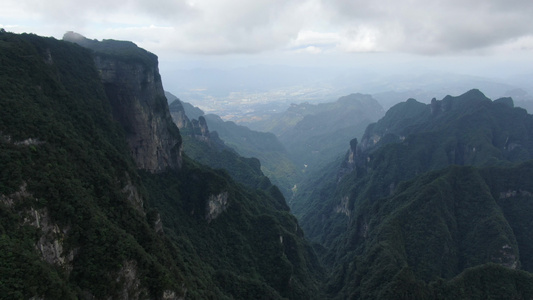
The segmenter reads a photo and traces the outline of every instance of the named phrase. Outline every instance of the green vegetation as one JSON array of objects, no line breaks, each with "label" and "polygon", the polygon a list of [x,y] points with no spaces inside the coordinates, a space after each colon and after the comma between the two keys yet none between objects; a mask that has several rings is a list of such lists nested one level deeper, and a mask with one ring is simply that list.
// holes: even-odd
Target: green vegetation
[{"label": "green vegetation", "polygon": [[131,63],[140,63],[146,67],[152,66],[157,64],[157,56],[141,48],[137,47],[137,45],[129,41],[106,40],[100,41],[88,39],[79,34],[72,32],[68,32],[64,35],[63,40],[75,43],[85,48],[90,49],[95,52],[99,56],[112,59],[119,59],[124,62]]},{"label": "green vegetation", "polygon": [[[531,225],[530,162],[516,167],[513,163],[532,159],[533,118],[520,108],[513,108],[509,101],[491,101],[478,91],[474,90],[458,97],[450,97],[424,105],[411,99],[390,109],[382,120],[368,127],[355,155],[351,173],[339,176],[339,160],[302,184],[291,206],[298,217],[306,234],[325,249],[321,250],[321,260],[331,273],[326,291],[333,298],[371,298],[442,299],[467,298],[470,294],[479,299],[486,295],[502,295],[501,291],[509,291],[509,298],[520,298],[529,293],[532,288],[529,273],[509,270],[504,271],[512,279],[493,288],[486,287],[478,281],[497,277],[501,269],[486,264],[493,263],[531,271]],[[452,286],[471,286],[471,290],[453,291]],[[447,167],[451,165],[472,165],[476,167]],[[460,275],[462,271],[473,276]]]},{"label": "green vegetation", "polygon": [[[187,160],[184,168],[180,173],[144,174],[143,178],[150,195],[148,200],[151,206],[161,213],[161,218],[165,227],[165,231],[186,256],[186,270],[195,271],[186,278],[192,278],[200,284],[219,287],[221,295],[227,293],[236,298],[245,299],[253,298],[259,295],[269,295],[273,298],[285,297],[298,299],[319,298],[317,275],[321,274],[320,267],[312,251],[303,238],[303,234],[294,217],[280,207],[285,205],[281,194],[271,193],[270,190],[246,189],[234,184],[228,175],[221,171],[212,171],[201,168]],[[209,195],[228,194],[228,203],[225,212],[209,223],[206,219],[206,208]],[[199,298],[204,298],[210,294],[204,294]]]},{"label": "green vegetation", "polygon": [[[495,199],[489,186],[492,180],[504,183],[510,174],[517,179],[523,175],[529,175],[533,161],[519,166],[501,169],[502,173],[493,173],[494,169],[484,169],[480,172],[476,168],[454,166],[441,171],[428,173],[413,180],[401,184],[394,195],[374,201],[368,209],[373,212],[367,219],[365,232],[350,228],[350,235],[359,239],[352,254],[343,258],[350,267],[334,270],[341,273],[331,278],[327,288],[337,298],[342,299],[354,294],[357,298],[388,299],[392,298],[411,299],[484,299],[488,297],[527,299],[533,290],[532,273],[514,270],[523,256],[527,259],[531,254],[525,244],[530,248],[531,240],[518,242],[514,235],[518,231],[523,231],[528,227],[517,225],[515,218],[511,217],[500,204],[500,191]],[[523,196],[511,196],[509,202]],[[348,278],[357,280],[355,285]],[[530,209],[523,213],[531,215]]]},{"label": "green vegetation", "polygon": [[[359,144],[354,139],[349,143],[353,156],[340,157],[332,164],[311,171],[290,204],[303,225],[290,213],[282,193],[263,173],[258,159],[240,157],[236,152],[185,136],[183,140],[185,151],[181,168],[152,173],[137,170],[125,138],[125,131],[113,117],[110,105],[94,63],[94,51],[128,62],[154,64],[153,56],[128,42],[99,42],[84,40],[95,51],[67,42],[25,34],[17,35],[1,31],[0,36],[0,290],[1,299],[161,298],[165,295],[195,299],[525,299],[533,298],[533,156],[533,117],[507,99],[492,101],[476,90],[427,105],[411,100],[393,107],[380,121],[368,127]],[[272,153],[284,153],[274,136],[256,134],[226,123],[227,134],[251,142],[241,149],[257,147]],[[290,174],[291,168],[274,171],[278,174]],[[313,247],[304,239],[304,230],[313,242]],[[176,127],[171,127],[169,135],[180,134]],[[166,114],[165,107],[152,108]]]},{"label": "green vegetation", "polygon": [[335,102],[313,105],[308,103],[294,104],[285,112],[270,120],[265,121],[262,129],[275,133],[287,150],[291,159],[301,171],[304,167],[306,172],[314,172],[345,152],[348,141],[355,137],[360,139],[367,125],[378,120],[383,114],[383,110],[379,103],[369,95],[357,94],[352,94],[340,98]]},{"label": "green vegetation", "polygon": [[222,140],[230,147],[235,149],[241,156],[248,157],[256,157],[261,163],[261,169],[274,185],[278,186],[287,199],[292,196],[292,189],[295,183],[299,181],[301,173],[297,166],[291,161],[286,150],[274,134],[270,133],[260,132],[251,130],[247,127],[238,125],[230,121],[224,121],[219,117],[215,115],[206,115],[205,118],[211,131],[216,131]]},{"label": "green vegetation", "polygon": [[[2,32],[0,36],[0,193],[0,293],[3,299],[26,299],[34,297],[52,299],[101,298],[162,298],[164,293],[194,299],[245,299],[265,297],[269,299],[297,299],[320,298],[318,289],[321,270],[314,253],[306,242],[295,218],[289,214],[283,197],[275,187],[255,188],[237,184],[223,171],[214,171],[185,158],[182,170],[151,174],[137,171],[125,139],[125,132],[113,118],[110,105],[94,64],[93,52],[74,44],[31,35],[18,35]],[[132,45],[108,43],[110,53],[120,59],[122,50],[131,54],[123,62],[142,52]],[[209,215],[209,198],[227,195],[227,207],[217,215]],[[267,180],[260,173],[257,160],[244,158],[242,164],[257,173],[257,180]],[[175,126],[171,134],[179,134]]]},{"label": "green vegetation", "polygon": [[184,152],[194,160],[215,169],[222,169],[228,172],[229,175],[238,182],[243,184],[249,187],[263,189],[270,188],[272,185],[269,179],[262,172],[259,160],[255,158],[244,158],[229,149],[224,149],[220,150],[205,142],[201,141],[189,136],[184,136],[183,140]]},{"label": "green vegetation", "polygon": [[[169,261],[173,261],[172,254],[162,246],[163,241],[157,237],[142,215],[129,201],[122,188],[130,183],[140,188],[140,182],[126,146],[123,132],[112,119],[109,106],[90,53],[78,46],[32,35],[16,35],[3,32],[0,36],[2,43],[0,76],[2,105],[0,127],[2,138],[0,145],[0,163],[2,167],[0,191],[3,200],[0,206],[3,216],[0,227],[6,256],[16,252],[18,256],[9,256],[3,261],[9,264],[9,272],[2,272],[2,282],[20,280],[7,285],[8,295],[19,291],[16,286],[26,286],[25,282],[34,282],[24,292],[23,297],[40,296],[66,298],[86,291],[97,297],[113,295],[123,288],[122,283],[110,284],[115,281],[123,263],[132,260],[137,261],[139,281],[147,288],[146,293],[153,296],[161,295],[164,289],[181,290],[176,282],[171,282],[168,278],[180,278],[180,272],[162,267]],[[45,239],[45,243],[52,244],[60,238],[66,258],[69,252],[76,254],[72,262],[67,263],[69,272],[36,259],[40,256],[35,245],[41,236],[50,234],[44,226],[30,226],[27,218],[40,218],[43,223],[46,215],[49,223],[64,230],[62,234]],[[22,257],[27,257],[37,268],[38,272],[23,272],[30,266],[20,263]],[[32,227],[34,234],[22,234]],[[35,280],[41,275],[48,280]],[[25,274],[20,277],[13,274]]]}]

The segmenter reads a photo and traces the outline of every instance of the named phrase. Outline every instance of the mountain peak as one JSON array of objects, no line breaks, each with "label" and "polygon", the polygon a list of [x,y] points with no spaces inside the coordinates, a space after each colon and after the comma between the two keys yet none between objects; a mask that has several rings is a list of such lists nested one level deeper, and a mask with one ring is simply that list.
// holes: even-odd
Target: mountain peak
[{"label": "mountain peak", "polygon": [[481,98],[486,98],[486,96],[478,89],[472,89],[461,95],[462,97]]},{"label": "mountain peak", "polygon": [[68,41],[75,42],[79,41],[84,42],[82,41],[88,40],[86,37],[78,33],[71,31],[67,31],[63,36],[63,40]]}]

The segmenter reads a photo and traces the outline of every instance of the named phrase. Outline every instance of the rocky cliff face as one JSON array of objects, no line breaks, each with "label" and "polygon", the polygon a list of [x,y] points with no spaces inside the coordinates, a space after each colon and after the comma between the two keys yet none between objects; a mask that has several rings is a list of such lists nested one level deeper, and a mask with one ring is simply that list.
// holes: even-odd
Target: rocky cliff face
[{"label": "rocky cliff face", "polygon": [[[185,157],[179,172],[167,169],[179,167],[180,134],[176,126],[172,124],[165,106],[155,57],[131,43],[86,41],[90,46],[88,50],[74,44],[28,34],[17,35],[0,31],[0,108],[0,259],[0,298],[39,299],[248,299],[261,295],[268,299],[311,299],[318,291],[317,284],[321,269],[311,248],[305,241],[296,221],[283,206],[285,200],[261,173],[259,161],[255,159],[232,160],[233,153],[224,150],[226,161],[236,161],[254,172],[244,173],[261,183],[261,189],[237,184],[223,171],[211,170]],[[207,134],[206,122],[198,120],[200,134]],[[203,142],[185,136],[190,140],[204,146]],[[140,171],[138,167],[153,171]]]},{"label": "rocky cliff face", "polygon": [[114,118],[125,128],[127,141],[138,168],[158,173],[168,167],[179,170],[181,163],[181,155],[180,151],[181,141],[178,130],[174,125],[168,111],[165,107],[167,105],[158,71],[157,65],[147,66],[137,63],[132,63],[102,56],[96,56],[95,61],[105,87],[106,93],[112,105]]},{"label": "rocky cliff face", "polygon": [[180,100],[176,98],[176,100],[172,101],[169,107],[170,114],[173,120],[180,130],[181,131],[185,129],[190,128],[192,127],[190,119],[186,115],[184,107]]},{"label": "rocky cliff face", "polygon": [[[106,40],[101,42],[88,40],[81,36],[74,33],[68,33],[64,36],[64,40],[77,43],[95,51],[95,64],[98,70],[106,92],[112,106],[113,116],[124,128],[130,150],[138,168],[154,173],[162,171],[168,168],[179,169],[181,165],[181,138],[178,129],[173,122],[169,112],[158,68],[157,56],[137,47],[134,43]],[[114,54],[116,50],[129,53],[128,57],[124,55],[119,56]]]},{"label": "rocky cliff face", "polygon": [[194,119],[190,120],[185,113],[184,107],[180,100],[176,99],[169,105],[169,109],[172,119],[184,136],[189,136],[197,140],[205,143],[209,145],[213,148],[219,151],[224,150],[235,151],[224,144],[226,143],[221,139],[216,131],[210,132],[206,121],[203,116],[199,116],[198,119]]}]

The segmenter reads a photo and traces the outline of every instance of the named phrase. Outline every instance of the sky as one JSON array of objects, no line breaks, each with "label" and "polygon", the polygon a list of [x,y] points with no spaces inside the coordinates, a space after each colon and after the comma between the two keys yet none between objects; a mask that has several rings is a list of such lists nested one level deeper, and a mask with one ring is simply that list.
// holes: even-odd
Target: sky
[{"label": "sky", "polygon": [[60,39],[66,31],[74,31],[92,39],[108,39],[129,40],[159,56],[161,73],[179,69],[243,67],[259,64],[270,64],[323,67],[327,66],[371,68],[390,70],[428,68],[491,76],[533,73],[533,1],[529,0],[268,0],[97,0],[90,1],[66,0],[2,0],[0,4],[0,27],[12,32],[28,32]]}]

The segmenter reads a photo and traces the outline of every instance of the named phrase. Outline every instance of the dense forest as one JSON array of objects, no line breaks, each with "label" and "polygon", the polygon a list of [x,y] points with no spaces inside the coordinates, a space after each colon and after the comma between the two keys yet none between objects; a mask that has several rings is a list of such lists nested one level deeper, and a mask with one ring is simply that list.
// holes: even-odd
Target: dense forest
[{"label": "dense forest", "polygon": [[[278,190],[269,184],[253,187],[238,183],[222,171],[215,171],[199,164],[184,156],[178,169],[170,164],[166,170],[138,169],[126,137],[136,134],[116,120],[116,99],[109,99],[109,89],[120,90],[121,82],[102,82],[94,60],[101,55],[120,64],[148,66],[155,63],[152,55],[130,43],[110,42],[90,50],[68,42],[26,34],[20,35],[2,32],[0,36],[0,72],[1,92],[0,127],[1,137],[0,232],[1,236],[0,293],[4,299],[25,299],[34,297],[51,299],[86,298],[242,299],[259,298],[319,298],[317,279],[322,273],[316,257]],[[154,119],[169,113],[165,102],[163,107],[152,107]],[[143,82],[157,82],[159,73],[145,72]],[[167,131],[176,141],[180,141],[178,128],[174,125]],[[129,99],[127,94],[121,96],[122,106]],[[121,47],[128,50],[124,59],[120,54]],[[107,52],[119,45],[117,52]]]},{"label": "dense forest", "polygon": [[[533,117],[507,97],[493,101],[477,90],[425,104],[411,99],[393,106],[385,113],[370,95],[353,94],[326,105],[299,104],[260,126],[278,128],[272,133],[255,131],[211,115],[187,115],[184,105],[177,98],[168,103],[159,77],[157,57],[130,42],[89,40],[71,32],[61,41],[29,34],[19,35],[1,31],[0,40],[0,293],[2,299],[471,299],[532,299],[533,291]],[[309,169],[301,168],[308,160],[313,162]]]},{"label": "dense forest", "polygon": [[[510,298],[526,299],[531,296],[531,270],[529,263],[532,239],[524,234],[531,225],[531,187],[530,172],[533,149],[533,117],[523,109],[513,107],[512,99],[505,98],[492,101],[476,89],[457,97],[449,97],[426,104],[410,99],[391,108],[382,119],[368,127],[360,142],[354,138],[350,143],[350,148],[344,159],[333,163],[303,184],[291,205],[308,237],[323,248],[322,261],[331,273],[326,290],[332,298],[421,298]],[[508,282],[495,281],[504,270]],[[469,288],[463,292],[452,291],[458,284]]]}]

